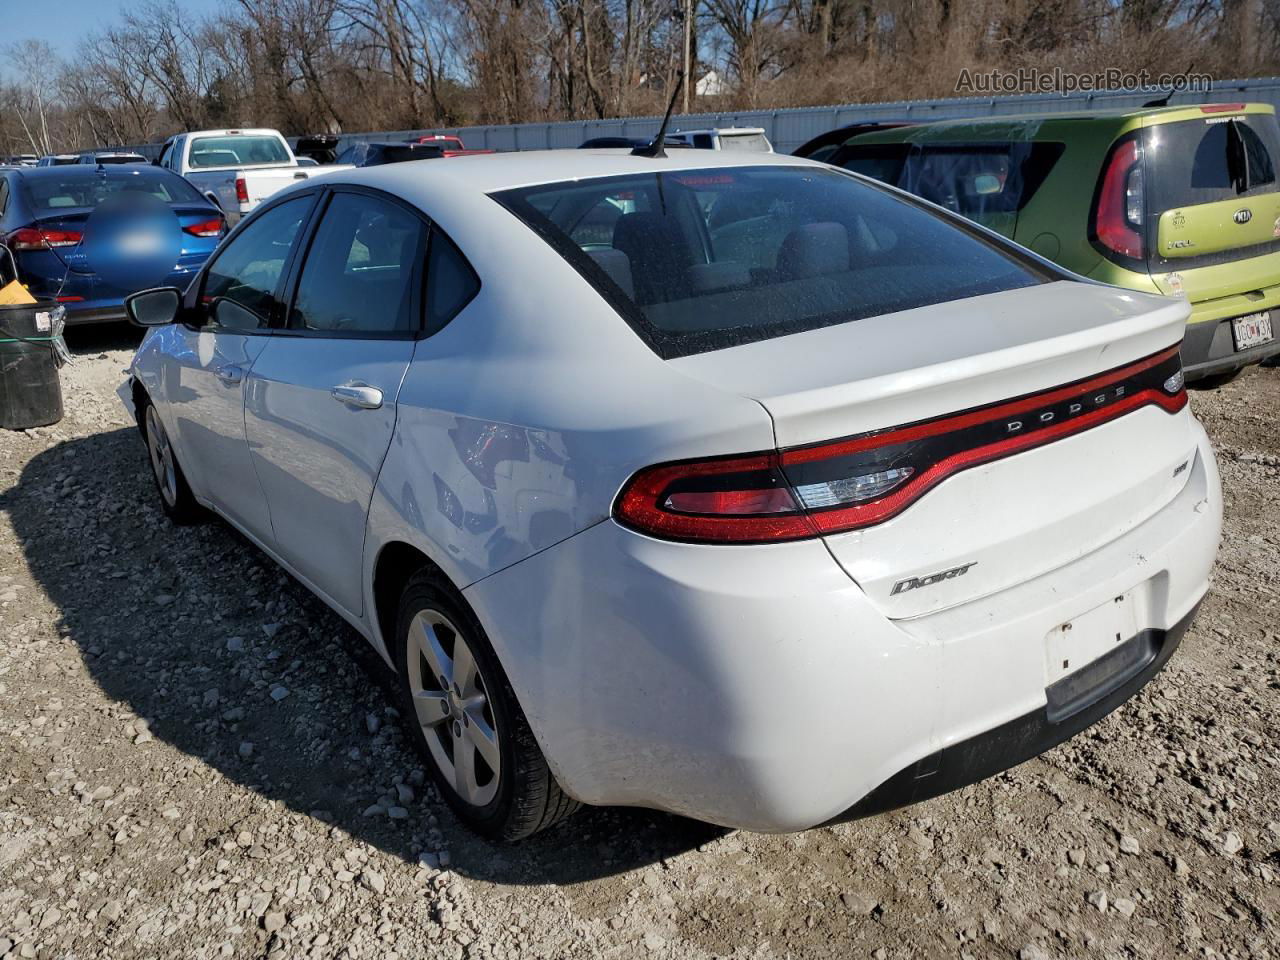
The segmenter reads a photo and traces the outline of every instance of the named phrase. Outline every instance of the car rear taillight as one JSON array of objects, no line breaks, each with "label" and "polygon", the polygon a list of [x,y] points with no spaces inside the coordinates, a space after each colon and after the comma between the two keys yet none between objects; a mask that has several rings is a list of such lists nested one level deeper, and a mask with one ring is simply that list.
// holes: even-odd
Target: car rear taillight
[{"label": "car rear taillight", "polygon": [[4,238],[7,246],[14,251],[33,251],[53,247],[65,247],[78,245],[82,240],[82,234],[74,231],[50,230],[34,228],[20,228]]},{"label": "car rear taillight", "polygon": [[246,205],[249,201],[249,195],[246,181],[244,177],[238,177],[235,182],[236,197],[238,202]]},{"label": "car rear taillight", "polygon": [[756,543],[803,539],[868,527],[891,519],[953,474],[1071,436],[1151,404],[1174,414],[1187,404],[1177,345],[1145,359],[1069,385],[938,418],[845,439],[779,451],[662,464],[639,471],[625,484],[614,506],[614,517],[626,526],[662,539],[707,543]]},{"label": "car rear taillight", "polygon": [[223,218],[216,217],[205,221],[182,227],[183,231],[193,236],[202,238],[217,237],[223,232],[225,224]]},{"label": "car rear taillight", "polygon": [[1144,212],[1142,156],[1137,140],[1129,139],[1113,147],[1104,170],[1094,212],[1093,231],[1100,243],[1109,250],[1122,256],[1140,259],[1145,255],[1142,235]]}]

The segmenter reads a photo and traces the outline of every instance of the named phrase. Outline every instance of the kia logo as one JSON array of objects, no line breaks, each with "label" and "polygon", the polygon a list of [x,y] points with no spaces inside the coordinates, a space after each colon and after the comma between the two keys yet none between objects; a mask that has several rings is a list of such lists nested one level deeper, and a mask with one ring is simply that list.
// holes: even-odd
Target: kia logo
[{"label": "kia logo", "polygon": [[1233,218],[1234,222],[1242,225],[1248,223],[1252,218],[1252,213],[1250,209],[1246,208],[1242,208],[1234,213]]}]

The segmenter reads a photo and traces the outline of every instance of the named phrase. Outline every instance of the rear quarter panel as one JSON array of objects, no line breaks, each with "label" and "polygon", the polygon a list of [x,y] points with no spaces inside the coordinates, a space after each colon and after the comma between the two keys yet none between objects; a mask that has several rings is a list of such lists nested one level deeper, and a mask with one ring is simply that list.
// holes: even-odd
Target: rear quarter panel
[{"label": "rear quarter panel", "polygon": [[437,564],[459,589],[547,548],[607,518],[619,488],[639,468],[665,460],[767,449],[773,445],[772,423],[759,403],[688,377],[657,356],[560,256],[497,203],[450,196],[447,182],[421,203],[470,259],[483,283],[478,296],[438,334],[419,342],[398,397],[397,426],[372,500],[365,554],[367,590],[371,588],[376,557],[389,542],[411,543]]}]

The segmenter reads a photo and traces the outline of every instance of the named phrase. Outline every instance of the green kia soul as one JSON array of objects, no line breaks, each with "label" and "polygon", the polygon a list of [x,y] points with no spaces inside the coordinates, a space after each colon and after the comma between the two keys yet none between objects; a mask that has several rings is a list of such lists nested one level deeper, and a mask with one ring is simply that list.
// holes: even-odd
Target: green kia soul
[{"label": "green kia soul", "polygon": [[1261,104],[1213,104],[945,121],[898,127],[851,137],[826,162],[893,184],[969,218],[1082,275],[1133,290],[1187,297],[1193,307],[1182,350],[1187,378],[1208,385],[1229,379],[1246,366],[1280,353],[1270,311],[1280,305],[1280,131],[1273,106]]}]

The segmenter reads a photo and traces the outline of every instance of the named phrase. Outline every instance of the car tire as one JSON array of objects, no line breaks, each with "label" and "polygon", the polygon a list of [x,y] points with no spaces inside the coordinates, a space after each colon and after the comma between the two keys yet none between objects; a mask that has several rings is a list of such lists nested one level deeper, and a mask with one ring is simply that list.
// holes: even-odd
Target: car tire
[{"label": "car tire", "polygon": [[194,498],[158,412],[153,404],[148,401],[142,404],[138,412],[139,424],[146,447],[150,472],[165,513],[174,524],[185,525],[200,522],[208,515]]},{"label": "car tire", "polygon": [[467,825],[486,838],[511,842],[523,839],[569,816],[582,805],[565,794],[551,773],[497,657],[474,614],[454,590],[426,571],[414,575],[403,590],[398,610],[394,648],[403,716],[443,798]]}]

